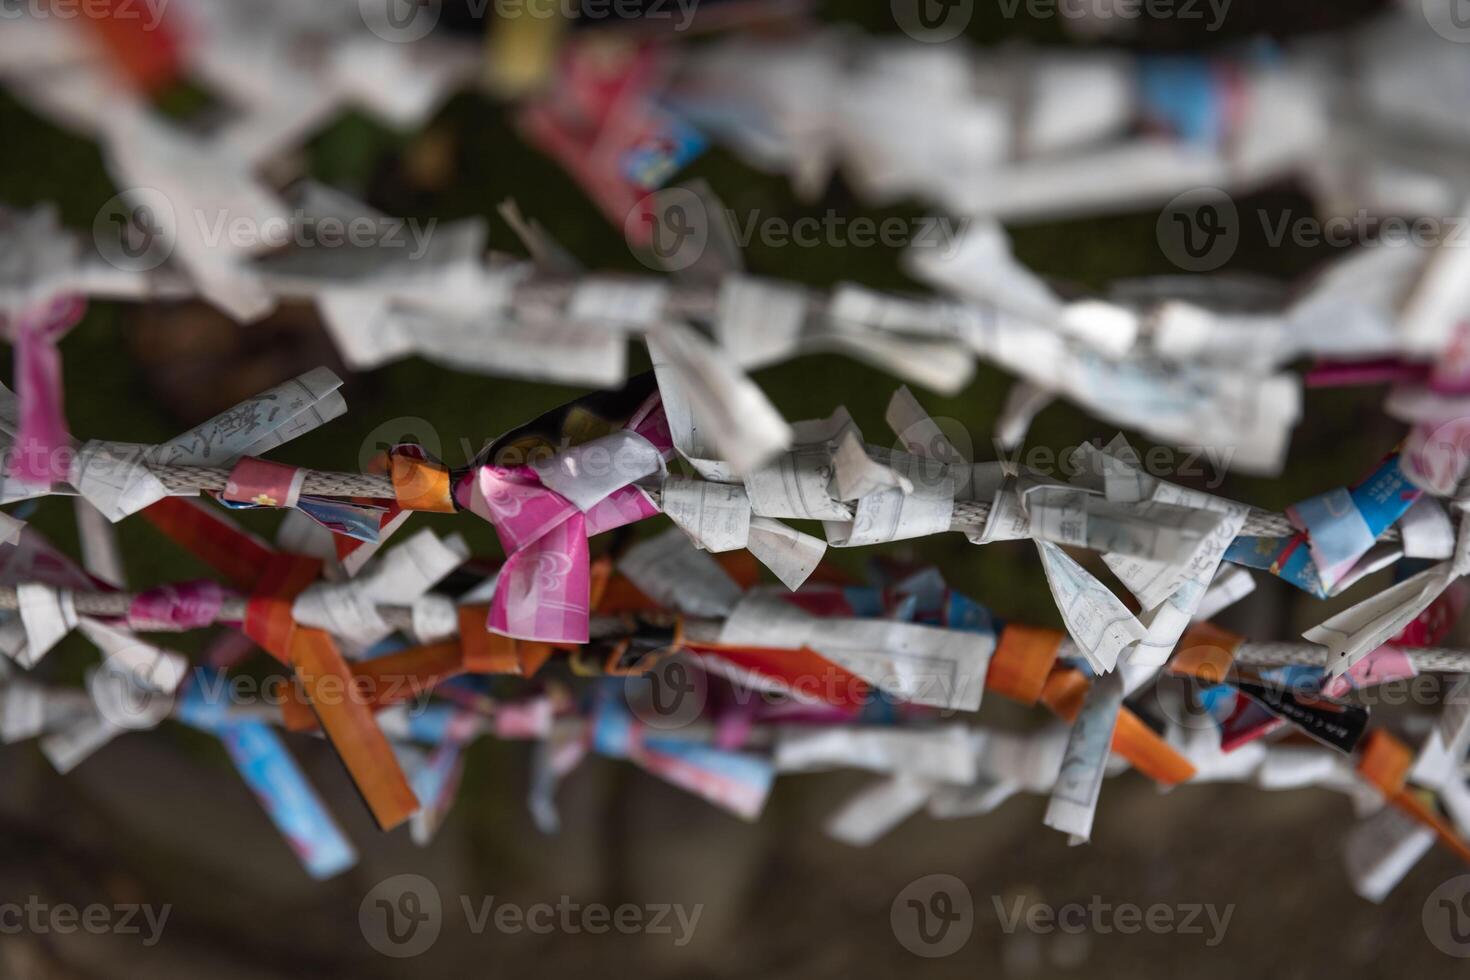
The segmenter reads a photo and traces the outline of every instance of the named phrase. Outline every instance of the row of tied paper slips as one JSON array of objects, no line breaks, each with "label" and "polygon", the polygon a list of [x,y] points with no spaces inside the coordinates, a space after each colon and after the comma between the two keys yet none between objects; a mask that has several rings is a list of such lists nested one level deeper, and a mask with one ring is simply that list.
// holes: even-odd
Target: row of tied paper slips
[{"label": "row of tied paper slips", "polygon": [[[1342,34],[1278,49],[1156,59],[1115,51],[1006,53],[820,28],[788,4],[712,4],[788,23],[784,36],[745,36],[734,16],[698,48],[639,32],[563,30],[507,104],[527,141],[563,166],[655,271],[641,277],[592,273],[510,203],[503,211],[530,259],[488,256],[484,219],[423,225],[304,178],[298,147],[346,109],[403,129],[421,128],[449,93],[486,83],[485,47],[439,31],[407,40],[349,4],[191,2],[170,4],[145,31],[116,18],[19,16],[0,35],[0,82],[30,110],[96,141],[121,195],[91,228],[66,228],[46,204],[0,213],[0,303],[16,370],[0,418],[10,448],[0,489],[6,502],[74,494],[86,560],[76,564],[8,514],[4,580],[15,594],[0,640],[11,661],[0,723],[6,741],[32,737],[66,771],[121,732],[176,719],[215,732],[313,875],[347,868],[356,856],[274,731],[317,731],[334,745],[382,827],[409,820],[425,840],[448,810],[468,744],[482,733],[536,742],[532,812],[553,827],[555,784],[589,751],[626,759],[748,818],[758,814],[777,771],[857,766],[881,778],[831,817],[832,833],[862,844],[921,808],[938,817],[984,813],[1019,791],[1049,794],[1047,825],[1086,840],[1104,775],[1132,766],[1161,783],[1237,778],[1270,788],[1325,784],[1348,792],[1363,818],[1347,849],[1358,890],[1381,898],[1437,838],[1464,856],[1470,816],[1463,759],[1470,732],[1464,685],[1446,686],[1439,718],[1420,718],[1418,753],[1368,721],[1352,690],[1404,679],[1456,623],[1470,547],[1457,522],[1470,389],[1462,325],[1470,291],[1459,175],[1447,162],[1470,117],[1441,75],[1468,70],[1419,5]],[[92,298],[138,302],[197,297],[245,324],[288,300],[311,300],[351,368],[417,355],[455,369],[612,389],[530,423],[455,468],[402,445],[364,482],[268,462],[258,456],[346,411],[331,371],[307,372],[158,447],[72,437],[62,405],[62,341]],[[1390,383],[1386,414],[1408,426],[1403,445],[1351,487],[1321,492],[1278,517],[1159,478],[1123,439],[1076,450],[1059,480],[1009,459],[977,464],[905,387],[889,403],[887,445],[870,444],[844,409],[812,421],[785,421],[746,371],[814,351],[844,351],[931,392],[961,392],[983,358],[1017,377],[994,431],[999,449],[1017,451],[1034,416],[1061,395],[1103,420],[1247,473],[1280,473],[1302,401],[1294,360],[1313,358],[1309,384]],[[1234,212],[1230,196],[1287,176],[1304,180],[1323,214],[1438,217],[1441,234],[1377,240],[1349,250],[1283,302],[1275,292],[1181,277],[1120,284],[1106,296],[1066,297],[1014,258],[1001,223],[1152,207],[1201,191],[1211,237]],[[899,295],[845,282],[826,292],[747,273],[724,206],[706,185],[670,186],[680,168],[716,142],[816,197],[837,169],[867,202],[922,199],[944,216],[904,251],[906,270],[933,292]],[[820,563],[825,551],[953,532],[977,542],[1034,539],[1066,633],[1000,622],[927,569],[885,565],[857,585]],[[1316,664],[1253,659],[1250,644],[1203,622],[1250,591],[1254,567],[1325,599],[1390,566],[1393,583],[1306,631]],[[131,593],[109,523],[138,513],[219,574]],[[413,511],[464,512],[491,522],[508,557],[494,569],[428,529],[379,551]],[[48,685],[30,670],[73,628],[104,653],[83,690]],[[984,690],[1049,709],[1052,724],[1021,736],[974,722]],[[272,545],[184,498],[205,490],[226,507],[287,510]],[[277,698],[242,697],[231,668],[258,645],[285,668]],[[199,667],[136,633],[225,625]],[[163,115],[153,98],[184,79],[219,99],[200,121]],[[595,556],[588,539],[662,513],[677,527],[641,540],[615,532]],[[1127,591],[1122,599],[1066,549],[1095,551]],[[648,345],[653,375],[625,377],[629,335]],[[323,248],[326,227],[372,232]],[[762,586],[750,555],[781,582]]]}]

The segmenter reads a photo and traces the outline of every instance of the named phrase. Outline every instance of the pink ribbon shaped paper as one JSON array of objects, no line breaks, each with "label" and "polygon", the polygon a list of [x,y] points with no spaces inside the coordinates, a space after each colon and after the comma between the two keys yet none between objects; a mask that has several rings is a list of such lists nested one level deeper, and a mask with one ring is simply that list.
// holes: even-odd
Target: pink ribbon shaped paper
[{"label": "pink ribbon shaped paper", "polygon": [[469,473],[455,490],[460,504],[492,523],[508,556],[501,570],[487,623],[490,631],[517,638],[547,642],[585,643],[588,638],[590,591],[588,537],[652,516],[659,511],[633,482],[660,471],[673,449],[661,405],[646,404],[623,431],[566,450],[541,467],[484,465]]},{"label": "pink ribbon shaped paper", "polygon": [[6,326],[15,351],[14,378],[19,404],[18,428],[9,466],[9,475],[28,483],[47,484],[66,479],[68,466],[62,451],[70,447],[71,441],[62,406],[61,360],[56,342],[82,318],[86,308],[86,299],[75,295],[63,295],[43,304],[24,310]]},{"label": "pink ribbon shaped paper", "polygon": [[129,627],[140,630],[185,631],[212,625],[218,618],[226,593],[219,583],[212,580],[197,580],[152,588],[137,595],[129,605],[126,618]]}]

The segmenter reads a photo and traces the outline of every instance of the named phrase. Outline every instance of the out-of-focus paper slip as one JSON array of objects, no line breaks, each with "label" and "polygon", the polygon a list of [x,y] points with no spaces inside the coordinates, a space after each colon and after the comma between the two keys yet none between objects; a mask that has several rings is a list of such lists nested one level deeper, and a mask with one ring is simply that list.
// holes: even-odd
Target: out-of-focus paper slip
[{"label": "out-of-focus paper slip", "polygon": [[170,209],[156,216],[172,258],[188,271],[204,297],[237,320],[247,322],[263,317],[275,304],[257,273],[245,264],[252,254],[265,251],[265,243],[237,243],[223,232],[227,224],[246,222],[250,228],[287,227],[286,207],[242,165],[214,144],[199,140],[139,107],[129,107],[102,117],[108,149],[108,169],[129,200],[137,208]]},{"label": "out-of-focus paper slip", "polygon": [[714,328],[719,344],[743,367],[755,367],[781,360],[793,353],[799,342],[809,303],[808,293],[801,288],[774,281],[732,275],[725,278],[721,284]]},{"label": "out-of-focus paper slip", "polygon": [[523,318],[512,320],[493,314],[475,317],[447,316],[439,312],[396,307],[385,313],[384,344],[398,344],[405,352],[415,351],[425,358],[457,369],[533,379],[608,387],[620,383],[626,376],[626,335],[598,324],[550,319]]},{"label": "out-of-focus paper slip", "polygon": [[1022,734],[980,729],[969,732],[979,778],[970,786],[937,785],[929,801],[929,814],[937,818],[954,818],[988,813],[1017,792],[1046,793],[1055,785],[1065,754],[1070,734],[1070,727],[1057,724],[1041,730]]},{"label": "out-of-focus paper slip", "polygon": [[1099,677],[1089,691],[1072,729],[1058,777],[1053,789],[1044,821],[1046,825],[1070,835],[1073,844],[1086,842],[1089,838],[1115,726],[1124,695],[1122,677],[1116,673]]},{"label": "out-of-focus paper slip", "polygon": [[776,743],[775,764],[779,771],[808,771],[850,767],[966,786],[977,779],[976,755],[964,725],[948,725],[941,728],[921,730],[846,727],[781,729]]},{"label": "out-of-focus paper slip", "polygon": [[827,819],[824,829],[829,836],[851,846],[862,847],[869,846],[908,817],[923,807],[934,793],[936,785],[933,781],[901,774],[874,783],[851,798]]},{"label": "out-of-focus paper slip", "polygon": [[723,616],[733,609],[741,594],[740,587],[709,554],[696,548],[682,530],[671,528],[659,535],[640,541],[625,552],[618,562],[618,569],[646,595],[663,606],[696,616]]},{"label": "out-of-focus paper slip", "polygon": [[1348,836],[1344,858],[1350,878],[1358,895],[1373,902],[1381,902],[1434,844],[1435,837],[1433,830],[1421,825],[1394,807],[1385,807],[1354,827]]},{"label": "out-of-focus paper slip", "polygon": [[673,440],[680,453],[707,479],[730,482],[739,475],[755,470],[791,444],[792,430],[753,382],[729,364],[720,350],[686,324],[659,323],[650,328],[646,338]]},{"label": "out-of-focus paper slip", "polygon": [[981,701],[986,673],[995,642],[993,635],[946,630],[922,625],[874,620],[815,617],[770,593],[756,591],[743,598],[722,626],[720,643],[775,648],[809,648],[888,693],[914,703],[956,710],[977,710]]}]

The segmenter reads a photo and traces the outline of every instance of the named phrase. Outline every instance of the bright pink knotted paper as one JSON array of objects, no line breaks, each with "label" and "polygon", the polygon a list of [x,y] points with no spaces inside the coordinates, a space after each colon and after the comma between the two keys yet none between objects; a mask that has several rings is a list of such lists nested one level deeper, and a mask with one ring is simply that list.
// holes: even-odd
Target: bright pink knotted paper
[{"label": "bright pink knotted paper", "polygon": [[48,484],[67,478],[67,460],[63,458],[71,442],[62,407],[61,359],[56,345],[61,337],[79,321],[86,309],[85,298],[73,295],[66,295],[23,311],[7,324],[7,331],[14,347],[14,378],[19,404],[17,433],[7,474],[29,483]]},{"label": "bright pink knotted paper", "polygon": [[207,626],[216,622],[226,594],[224,589],[213,580],[199,580],[156,587],[139,594],[130,603],[126,617],[129,627],[141,630],[172,630],[185,631]]},{"label": "bright pink knotted paper", "polygon": [[[615,478],[622,483],[583,512],[568,498],[546,487],[535,469],[528,466],[508,467],[484,465],[469,473],[455,490],[460,504],[492,523],[508,556],[501,570],[489,614],[488,629],[515,638],[548,642],[587,643],[590,612],[589,537],[659,513],[650,500],[633,482],[658,470],[629,469]],[[629,424],[629,429],[653,445],[660,465],[673,450],[662,408],[645,406]]]}]

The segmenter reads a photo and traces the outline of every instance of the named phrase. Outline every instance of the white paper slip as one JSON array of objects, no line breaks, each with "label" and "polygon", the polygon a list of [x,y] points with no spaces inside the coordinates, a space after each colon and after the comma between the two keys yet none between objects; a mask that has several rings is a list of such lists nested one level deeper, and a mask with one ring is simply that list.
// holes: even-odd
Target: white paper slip
[{"label": "white paper slip", "polygon": [[664,464],[660,451],[644,437],[628,429],[623,429],[558,452],[549,458],[533,461],[532,465],[543,485],[564,497],[584,513],[622,487],[663,470]]},{"label": "white paper slip", "polygon": [[33,668],[48,651],[77,625],[78,619],[71,591],[36,582],[21,582],[16,588],[20,620],[24,627],[25,643],[13,656],[19,664],[27,669]]},{"label": "white paper slip", "polygon": [[78,625],[81,631],[98,647],[107,668],[125,673],[145,687],[171,695],[188,674],[188,659],[182,654],[144,641],[133,632],[83,617]]},{"label": "white paper slip", "polygon": [[1265,758],[1255,774],[1256,783],[1263,789],[1279,790],[1322,785],[1345,776],[1349,779],[1357,778],[1351,765],[1344,765],[1346,757],[1318,746],[1270,745]]},{"label": "white paper slip", "polygon": [[1097,494],[1043,485],[1023,491],[1022,495],[1034,537],[1057,543],[1172,565],[1189,562],[1223,519],[1223,515],[1211,511],[1160,502],[1156,500],[1133,503],[1109,501]]},{"label": "white paper slip", "polygon": [[1026,435],[1036,416],[1056,399],[1053,390],[1024,379],[1014,382],[1008,391],[1005,403],[994,428],[995,438],[1000,447],[1007,450],[1012,450],[1024,444]]},{"label": "white paper slip", "polygon": [[345,413],[346,403],[339,391],[343,381],[328,369],[321,366],[250,398],[161,445],[148,461],[167,464],[180,463],[217,466],[229,465],[242,456],[258,456]]},{"label": "white paper slip", "polygon": [[750,500],[753,513],[759,516],[776,518],[845,520],[851,517],[851,508],[832,496],[830,489],[835,471],[834,457],[838,445],[852,434],[861,452],[861,437],[847,410],[840,406],[826,419],[800,421],[792,424],[793,437],[791,450],[745,475],[745,488]]},{"label": "white paper slip", "polygon": [[945,785],[939,785],[932,790],[928,802],[928,814],[937,819],[952,819],[983,815],[991,812],[1020,791],[1015,784],[983,778],[972,786],[964,787]]},{"label": "white paper slip", "polygon": [[948,725],[938,728],[923,730],[841,726],[822,729],[793,727],[780,729],[776,742],[775,763],[778,771],[808,771],[838,768],[855,768],[963,785],[971,783],[977,778],[975,759],[965,725]]},{"label": "white paper slip", "polygon": [[995,643],[994,636],[891,621],[816,617],[766,591],[756,590],[743,597],[721,627],[720,643],[792,649],[805,646],[892,695],[919,704],[962,710],[976,710],[980,704],[986,671]]},{"label": "white paper slip", "polygon": [[97,715],[88,715],[76,719],[66,726],[42,737],[39,743],[43,754],[59,774],[67,774],[123,731]]},{"label": "white paper slip", "polygon": [[664,481],[661,502],[662,510],[703,549],[718,553],[745,547],[749,536],[752,518],[750,501],[743,486],[677,477],[670,477]]},{"label": "white paper slip", "polygon": [[827,548],[826,542],[819,538],[798,531],[778,521],[762,517],[751,518],[746,548],[789,589],[794,591],[802,585],[819,564]]},{"label": "white paper slip", "polygon": [[1104,673],[1113,670],[1122,651],[1145,637],[1147,630],[1117,597],[1055,544],[1038,540],[1037,544],[1050,590],[1070,635],[1095,672]]},{"label": "white paper slip", "polygon": [[1244,598],[1255,590],[1255,580],[1248,570],[1242,566],[1232,564],[1222,565],[1201,599],[1195,611],[1194,619],[1200,621],[1210,620],[1220,612]]},{"label": "white paper slip", "polygon": [[[872,457],[855,427],[839,434],[832,458],[832,472],[831,490],[836,499],[844,501],[856,501],[874,494],[894,489],[909,493],[913,492],[913,484],[906,476]],[[839,520],[850,517],[852,513],[848,512],[830,519]]]},{"label": "white paper slip", "polygon": [[1340,612],[1301,634],[1305,639],[1328,647],[1331,654],[1327,666],[1328,677],[1340,676],[1402,629],[1435,600],[1456,576],[1453,562],[1442,562],[1395,584]]},{"label": "white paper slip", "polygon": [[780,282],[737,275],[724,277],[720,287],[714,330],[716,340],[742,368],[753,368],[784,359],[794,352],[798,345],[810,302],[806,290]]},{"label": "white paper slip", "polygon": [[659,604],[693,616],[719,617],[731,612],[741,595],[741,588],[708,553],[695,547],[686,534],[677,528],[670,528],[660,534],[640,541],[627,550],[618,561],[618,569],[641,591]]},{"label": "white paper slip", "polygon": [[[119,589],[126,589],[126,576],[114,525],[82,496],[76,496],[73,500],[82,552],[82,564],[88,573]],[[0,515],[0,542],[12,540],[19,535],[23,523],[14,521],[7,515]],[[14,535],[7,533],[7,522],[14,522]]]},{"label": "white paper slip", "polygon": [[972,744],[976,753],[977,767],[982,777],[1012,785],[1021,791],[1036,793],[1050,792],[1055,784],[1063,762],[1070,737],[1070,727],[1059,724],[1022,734],[995,730],[979,730],[972,732]]},{"label": "white paper slip", "polygon": [[852,547],[933,535],[949,530],[954,508],[953,485],[944,485],[921,492],[907,493],[897,488],[869,494],[859,499],[851,522],[824,521],[828,542],[835,547]]},{"label": "white paper slip", "polygon": [[443,606],[418,608],[418,601],[435,584],[464,562],[468,548],[457,535],[442,540],[425,528],[406,541],[378,555],[359,575],[346,581],[314,583],[296,597],[292,605],[292,615],[299,623],[323,629],[365,647],[389,635],[394,630],[376,610],[379,605],[414,606],[415,625],[435,633],[444,631]]},{"label": "white paper slip", "polygon": [[[108,168],[132,206],[153,211],[152,220],[172,260],[187,271],[204,297],[238,321],[251,322],[269,313],[276,303],[256,273],[245,265],[249,257],[264,251],[263,229],[287,226],[286,208],[235,159],[215,145],[197,139],[140,107],[103,116]],[[261,232],[239,240],[230,229],[242,226]]]},{"label": "white paper slip", "polygon": [[846,354],[894,376],[942,394],[955,394],[964,389],[974,376],[975,360],[972,352],[964,344],[944,338],[897,334],[844,320],[825,319],[817,329],[811,329],[804,335],[803,350],[811,352],[828,351]]},{"label": "white paper slip", "polygon": [[667,296],[667,286],[658,280],[641,279],[588,278],[582,281],[575,288],[567,308],[567,315],[570,319],[622,327],[650,327],[661,319]]},{"label": "white paper slip", "polygon": [[1402,537],[1404,557],[1441,560],[1451,557],[1454,551],[1455,533],[1448,514],[1440,503],[1432,497],[1425,495],[1418,498],[1398,521]]},{"label": "white paper slip", "polygon": [[1062,764],[1051,795],[1044,821],[1046,825],[1070,835],[1073,843],[1084,842],[1089,839],[1115,727],[1123,699],[1123,682],[1116,673],[1098,677],[1088,692],[1071,732]]},{"label": "white paper slip", "polygon": [[20,678],[11,678],[0,690],[0,743],[9,744],[39,735],[45,729],[47,709],[47,691],[43,686]]},{"label": "white paper slip", "polygon": [[824,829],[828,835],[851,846],[865,848],[886,834],[910,816],[923,808],[933,794],[937,784],[930,780],[901,774],[874,783],[849,799],[825,821]]},{"label": "white paper slip", "polygon": [[459,370],[609,388],[626,379],[627,334],[598,324],[530,316],[513,319],[494,314],[471,317],[449,316],[404,307],[393,309],[391,316],[399,332],[418,354],[429,360]]},{"label": "white paper slip", "polygon": [[650,329],[647,340],[673,441],[681,454],[707,479],[729,482],[735,477],[756,469],[790,445],[794,433],[754,383],[729,364],[713,345],[684,324],[662,323]]},{"label": "white paper slip", "polygon": [[1393,806],[1387,806],[1355,825],[1349,832],[1344,851],[1344,861],[1355,892],[1361,897],[1380,904],[1431,847],[1436,839],[1433,831],[1416,822]]},{"label": "white paper slip", "polygon": [[136,444],[91,440],[82,445],[72,460],[67,479],[86,500],[109,520],[115,522],[167,497],[171,491],[147,467],[148,458],[154,448]]}]

